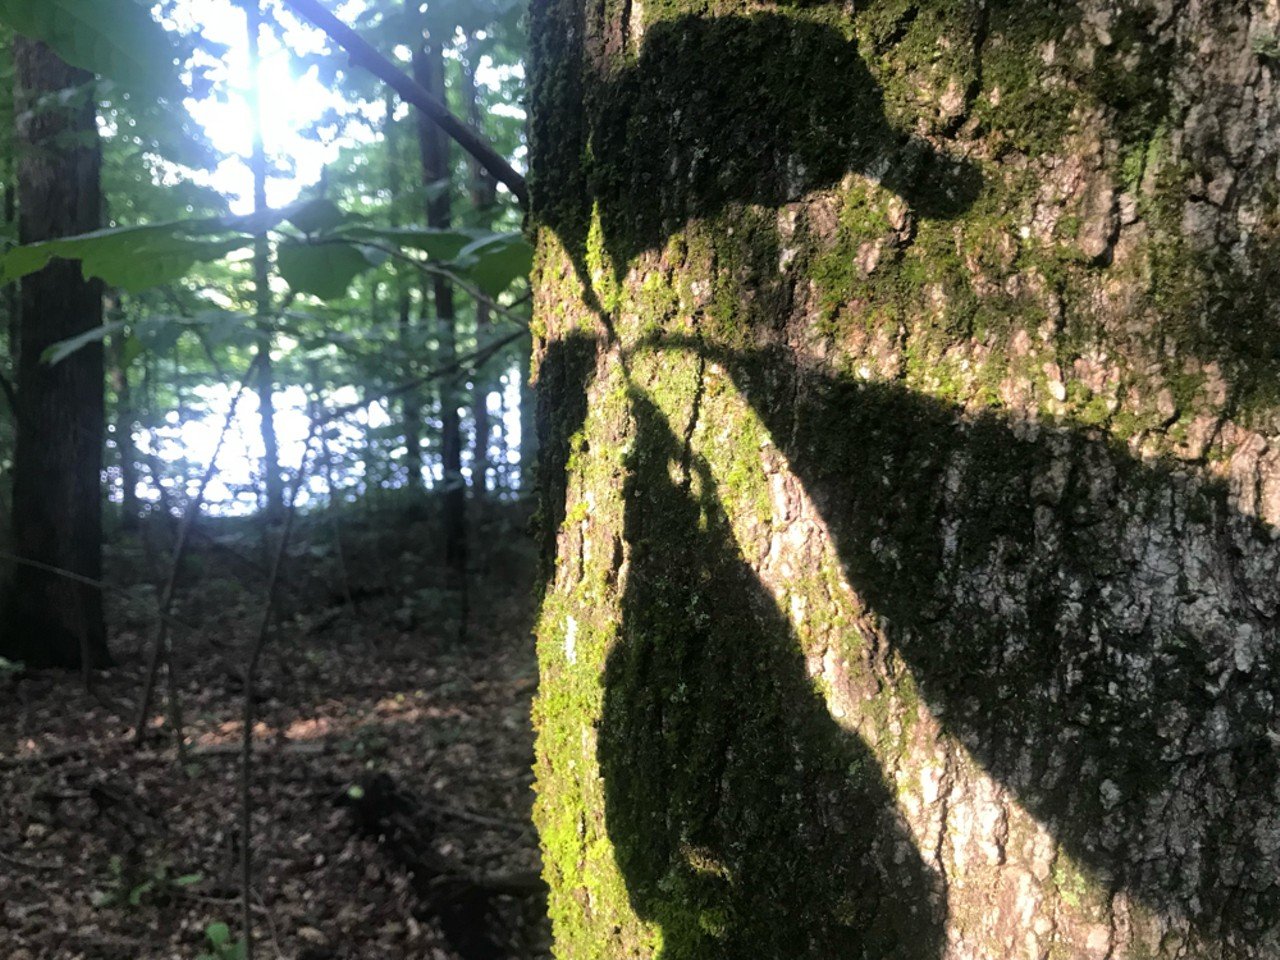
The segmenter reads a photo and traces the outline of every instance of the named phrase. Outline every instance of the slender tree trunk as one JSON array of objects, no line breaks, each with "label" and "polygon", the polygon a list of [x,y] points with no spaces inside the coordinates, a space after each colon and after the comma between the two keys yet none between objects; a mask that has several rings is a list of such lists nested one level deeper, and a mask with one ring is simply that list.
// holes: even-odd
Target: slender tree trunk
[{"label": "slender tree trunk", "polygon": [[524,494],[532,496],[535,490],[537,466],[539,458],[538,440],[539,430],[536,417],[538,403],[534,389],[533,344],[531,340],[520,340],[517,361],[516,374],[519,378],[519,406],[520,440],[518,450],[519,476],[519,489]]},{"label": "slender tree trunk", "polygon": [[[407,482],[410,489],[420,490],[424,489],[422,404],[420,392],[413,390],[403,394],[400,401],[406,451]],[[414,329],[410,280],[403,265],[396,265],[395,276],[399,343],[403,360],[402,379],[407,381],[417,376],[418,365],[415,361]],[[392,226],[399,226],[401,220],[398,199],[402,193],[401,160],[399,129],[394,117],[396,102],[394,95],[388,91],[385,101],[386,115],[384,138],[388,155],[388,187],[392,202],[390,209]]]},{"label": "slender tree trunk", "polygon": [[122,330],[112,335],[110,340],[111,380],[116,399],[115,418],[115,439],[120,462],[122,491],[121,498],[121,529],[131,533],[137,530],[140,517],[140,505],[137,490],[139,479],[139,459],[134,434],[137,418],[127,363],[126,346],[129,339],[128,333]]},{"label": "slender tree trunk", "polygon": [[[19,288],[17,284],[12,283],[5,285],[5,300],[8,323],[7,328],[9,353],[12,369],[16,370],[18,366],[20,335],[20,315]],[[13,156],[6,156],[5,161],[5,169],[3,213],[7,236],[15,236],[17,223],[17,181],[16,164]]]},{"label": "slender tree trunk", "polygon": [[659,6],[538,0],[532,5],[531,150],[543,503],[551,568],[539,630],[537,808],[558,958],[874,958],[878,960],[1264,960],[1280,953],[1280,310],[1278,7],[1263,0],[1136,4],[888,3],[775,6],[677,1]]},{"label": "slender tree trunk", "polygon": [[[490,452],[493,429],[488,412],[488,399],[493,390],[492,364],[474,371],[472,408],[475,431],[473,448],[472,491],[473,498],[482,502],[489,491]],[[496,196],[496,188],[492,178],[474,158],[468,158],[469,196],[479,224],[488,224]],[[461,66],[462,93],[469,123],[479,132],[483,130],[483,114],[480,107],[475,77],[478,55],[473,40],[469,40]],[[483,342],[489,334],[491,319],[489,305],[478,301],[475,305],[476,341]]]},{"label": "slender tree trunk", "polygon": [[[259,362],[256,386],[264,451],[262,466],[264,478],[265,512],[268,522],[279,522],[284,510],[284,483],[280,468],[278,439],[274,419],[274,366],[271,354],[273,337],[269,321],[272,310],[272,295],[270,289],[270,252],[265,232],[256,238],[254,249],[254,304],[260,333],[257,349],[263,360]],[[245,5],[248,35],[248,53],[251,82],[249,93],[253,132],[251,164],[255,213],[266,210],[267,159],[264,145],[261,100],[259,40],[262,18],[258,0],[252,0]]]},{"label": "slender tree trunk", "polygon": [[[30,560],[95,580],[101,579],[102,492],[101,477],[104,430],[104,367],[102,343],[91,344],[54,366],[42,363],[42,354],[52,344],[102,324],[101,284],[83,280],[78,263],[56,261],[22,282],[20,306],[17,437],[13,493],[13,535],[16,553]],[[19,242],[28,243],[89,231],[100,225],[100,157],[92,76],[64,64],[45,45],[18,37],[14,43],[18,151]],[[97,667],[109,662],[101,593],[96,589],[27,565],[16,565],[0,620],[0,654],[36,666]]]},{"label": "slender tree trunk", "polygon": [[[462,445],[459,390],[456,377],[445,377],[440,381],[441,415],[441,439],[445,560],[459,588],[465,587],[467,551],[466,487],[461,468]],[[424,180],[430,189],[426,210],[428,227],[447,228],[451,226],[451,198],[448,183],[451,177],[451,140],[432,122],[419,113],[419,141]],[[439,363],[449,367],[455,360],[457,327],[452,286],[443,276],[434,276],[431,281],[432,301],[440,342]],[[416,44],[413,53],[413,72],[417,82],[443,101],[445,97],[443,39],[429,36],[424,43]]]}]

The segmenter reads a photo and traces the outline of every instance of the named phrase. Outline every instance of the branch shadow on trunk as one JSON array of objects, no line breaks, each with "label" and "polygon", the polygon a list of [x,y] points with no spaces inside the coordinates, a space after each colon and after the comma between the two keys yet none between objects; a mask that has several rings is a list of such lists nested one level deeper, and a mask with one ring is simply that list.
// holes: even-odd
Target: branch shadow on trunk
[{"label": "branch shadow on trunk", "polygon": [[758,416],[822,517],[863,613],[858,634],[881,638],[903,658],[931,714],[1006,792],[1048,829],[1092,885],[1119,893],[1189,928],[1200,945],[1252,957],[1280,946],[1280,760],[1276,687],[1280,671],[1280,532],[1237,509],[1225,483],[1202,480],[1175,462],[1143,462],[1096,431],[1064,425],[1019,425],[995,415],[977,415],[890,384],[872,384],[801,368],[784,350],[745,352],[667,338],[657,349],[694,351],[703,361],[720,364]]},{"label": "branch shadow on trunk", "polygon": [[863,741],[836,725],[806,672],[804,655],[784,616],[744,559],[721,509],[709,466],[680,440],[662,412],[637,389],[632,391],[636,450],[626,482],[625,540],[631,549],[618,643],[609,655],[599,745],[609,833],[636,912],[662,927],[665,960],[719,956],[837,956],[916,960],[940,956],[945,903],[941,879],[922,860],[895,806],[893,790]]},{"label": "branch shadow on trunk", "polygon": [[[545,491],[548,557],[564,515],[571,440],[586,420],[591,383],[636,350],[681,353],[724,369],[817,509],[860,610],[850,649],[855,669],[877,669],[853,655],[857,642],[883,645],[905,664],[933,722],[1057,843],[1087,886],[1108,902],[1122,895],[1188,942],[1180,955],[1250,958],[1280,954],[1280,704],[1280,532],[1241,511],[1228,489],[1180,463],[1141,460],[1097,429],[1070,423],[1031,423],[971,412],[892,382],[865,382],[798,359],[784,324],[793,305],[777,276],[777,236],[728,284],[744,303],[738,329],[620,343],[611,312],[625,274],[646,251],[652,273],[667,269],[667,241],[690,227],[761,222],[793,199],[857,173],[879,180],[920,217],[961,217],[983,188],[977,170],[892,127],[856,46],[830,27],[773,12],[744,17],[683,17],[650,25],[633,63],[579,69],[587,55],[561,52],[555,69],[535,70],[535,100],[582,101],[582,115],[564,119],[555,144],[534,111],[534,138],[546,177],[533,179],[533,215],[561,241],[604,334],[563,334],[547,344],[541,366]],[[624,537],[632,552],[616,642],[606,665],[598,744],[608,834],[635,913],[661,927],[667,957],[841,956],[932,960],[943,955],[947,888],[899,814],[892,782],[869,745],[834,721],[810,680],[795,630],[734,539],[710,461],[635,387],[628,400],[635,436],[626,469]],[[1235,361],[1252,339],[1198,340],[1194,331],[1168,332],[1190,354]],[[555,42],[580,43],[591,31],[581,22]],[[539,92],[551,83],[570,84],[573,95]],[[1025,59],[1035,63],[1039,44],[1024,36]],[[691,95],[716,109],[680,110]],[[762,208],[757,222],[733,213]]]}]

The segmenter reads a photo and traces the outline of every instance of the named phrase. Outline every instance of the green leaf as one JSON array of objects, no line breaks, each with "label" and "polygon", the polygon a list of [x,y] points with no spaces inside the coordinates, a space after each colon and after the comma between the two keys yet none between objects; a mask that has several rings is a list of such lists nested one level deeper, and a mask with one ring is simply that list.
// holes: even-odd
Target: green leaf
[{"label": "green leaf", "polygon": [[137,326],[137,333],[146,350],[157,355],[167,355],[178,342],[185,328],[179,318],[167,317],[150,318]]},{"label": "green leaf", "polygon": [[0,22],[25,36],[44,42],[67,63],[116,82],[140,98],[151,100],[162,98],[179,103],[183,92],[178,76],[176,47],[169,35],[152,17],[147,8],[133,0],[0,0]]},{"label": "green leaf", "polygon": [[176,878],[172,881],[174,885],[180,887],[191,886],[200,883],[203,879],[203,874],[198,872],[189,874],[182,875]]},{"label": "green leaf", "polygon": [[532,266],[533,248],[519,233],[496,233],[475,240],[460,251],[451,266],[490,297],[496,297],[504,291],[518,278],[528,274]]},{"label": "green leaf", "polygon": [[454,260],[467,245],[475,241],[475,234],[461,231],[413,227],[380,227],[368,225],[358,225],[345,228],[340,233],[341,238],[361,242],[378,243],[389,246],[422,252],[432,259]]},{"label": "green leaf", "polygon": [[218,346],[229,344],[240,347],[246,347],[252,344],[257,336],[250,325],[253,318],[246,314],[227,311],[206,311],[194,316],[193,321],[198,327],[199,336],[210,346]]},{"label": "green leaf", "polygon": [[131,889],[128,895],[128,905],[135,907],[140,906],[144,896],[152,890],[155,885],[155,880],[146,880]]},{"label": "green leaf", "polygon": [[208,942],[215,948],[221,948],[230,942],[231,933],[228,925],[222,922],[215,922],[208,925],[205,932]]},{"label": "green leaf", "polygon": [[343,242],[330,242],[310,244],[287,241],[280,244],[277,253],[278,271],[292,289],[300,293],[308,293],[325,300],[337,299],[345,295],[354,277],[373,266],[368,257],[355,245]]},{"label": "green leaf", "polygon": [[288,215],[287,220],[300,230],[309,235],[330,232],[345,222],[349,217],[338,206],[328,199],[320,198],[308,202]]},{"label": "green leaf", "polygon": [[251,242],[247,236],[213,237],[198,234],[216,231],[227,233],[219,221],[192,221],[104,229],[76,236],[16,247],[0,258],[0,283],[9,283],[42,269],[54,258],[81,261],[83,274],[88,278],[96,277],[108,284],[134,293],[184,277],[196,263],[219,259]]},{"label": "green leaf", "polygon": [[135,361],[143,354],[144,348],[142,343],[137,336],[130,334],[126,340],[120,358],[120,363],[122,367],[126,369],[132,366]]}]

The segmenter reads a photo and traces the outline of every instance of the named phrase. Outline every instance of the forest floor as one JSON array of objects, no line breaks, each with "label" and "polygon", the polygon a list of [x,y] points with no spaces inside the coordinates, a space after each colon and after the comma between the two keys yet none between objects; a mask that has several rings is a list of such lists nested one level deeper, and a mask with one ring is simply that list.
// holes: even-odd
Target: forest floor
[{"label": "forest floor", "polygon": [[[529,710],[537,679],[529,632],[532,561],[518,515],[492,518],[486,542],[498,545],[475,565],[467,642],[457,643],[456,593],[443,588],[442,572],[421,558],[422,544],[436,542],[428,523],[360,519],[337,525],[310,520],[298,536],[281,605],[281,624],[269,640],[258,685],[252,789],[253,910],[257,958],[304,960],[545,956],[547,936],[539,898],[477,893],[466,878],[530,875],[538,869],[537,840],[530,825],[532,745]],[[175,614],[195,629],[174,632],[187,758],[179,763],[161,682],[146,744],[135,746],[132,729],[145,675],[145,650],[154,641],[159,547],[141,537],[110,548],[112,649],[119,665],[94,675],[92,693],[72,674],[36,671],[0,677],[0,956],[6,960],[235,960],[240,932],[240,747],[244,701],[243,667],[261,616],[266,553],[251,526],[226,524],[193,550]],[[230,937],[216,950],[208,937],[219,938],[225,923]],[[370,791],[381,794],[382,810],[369,810]]]}]

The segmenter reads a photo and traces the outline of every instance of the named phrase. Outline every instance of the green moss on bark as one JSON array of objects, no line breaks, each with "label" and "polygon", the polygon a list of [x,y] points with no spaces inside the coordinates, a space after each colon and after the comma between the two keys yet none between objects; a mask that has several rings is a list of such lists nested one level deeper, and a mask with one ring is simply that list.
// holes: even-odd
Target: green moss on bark
[{"label": "green moss on bark", "polygon": [[[1249,243],[1221,255],[1186,228],[1198,176],[1178,155],[1172,73],[1185,55],[1150,9],[1081,21],[1077,4],[884,2],[853,14],[831,5],[762,9],[724,2],[644,4],[642,36],[620,9],[549,0],[534,9],[534,218],[541,232],[539,321],[545,324],[547,551],[557,557],[539,630],[538,813],[560,957],[856,956],[929,960],[943,957],[943,925],[978,955],[1013,951],[1008,929],[978,932],[982,905],[1024,897],[1060,919],[1053,932],[1030,932],[1040,952],[1080,958],[1105,933],[1118,889],[1136,916],[1177,917],[1184,933],[1212,925],[1184,905],[1215,901],[1212,868],[1187,881],[1148,848],[1148,817],[1177,777],[1213,779],[1192,760],[1168,760],[1162,703],[1184,704],[1191,726],[1208,724],[1215,634],[1189,639],[1115,603],[1148,556],[1133,546],[1140,529],[1178,577],[1195,578],[1165,538],[1171,512],[1178,537],[1211,552],[1229,523],[1262,570],[1267,532],[1239,523],[1221,486],[1190,484],[1180,462],[1230,458],[1218,440],[1196,440],[1214,417],[1275,424],[1274,197]],[[975,828],[954,811],[990,789],[1007,822],[996,853],[964,853],[973,900],[941,883]],[[1206,838],[1237,836],[1247,814],[1216,811],[1193,826]],[[1238,918],[1220,920],[1255,957],[1267,930]],[[1136,933],[1112,955],[1139,958],[1164,934]],[[1266,781],[1269,759],[1236,757],[1241,769]],[[1245,628],[1249,613],[1232,606],[1222,630]],[[1241,694],[1234,720],[1257,733]]]}]

